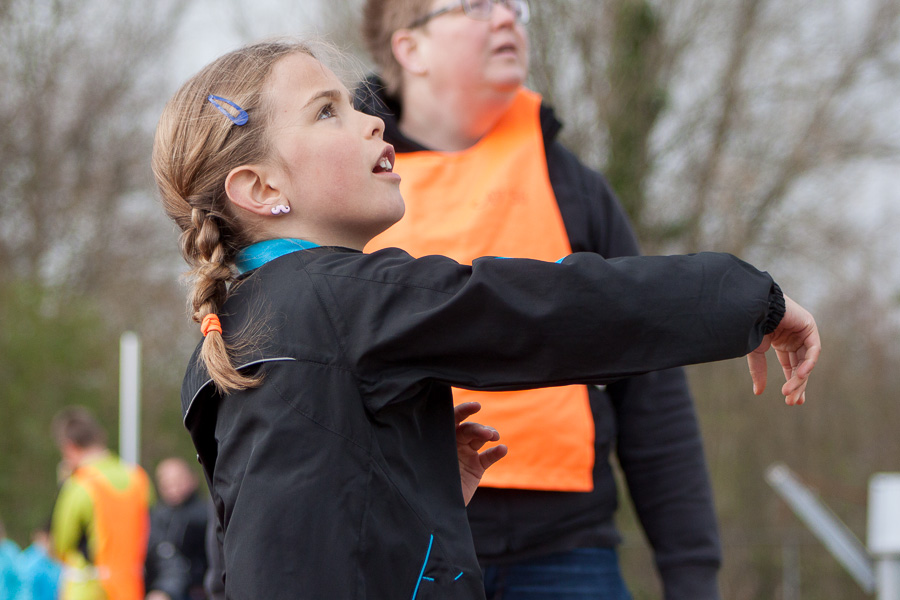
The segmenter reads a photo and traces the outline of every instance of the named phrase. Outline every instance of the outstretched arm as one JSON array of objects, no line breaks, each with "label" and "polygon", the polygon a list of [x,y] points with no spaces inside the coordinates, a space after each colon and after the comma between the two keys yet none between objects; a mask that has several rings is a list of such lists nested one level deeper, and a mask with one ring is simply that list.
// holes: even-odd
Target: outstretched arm
[{"label": "outstretched arm", "polygon": [[482,452],[478,452],[484,444],[490,441],[498,441],[500,437],[498,432],[492,428],[472,422],[463,422],[470,416],[476,413],[482,408],[478,402],[466,402],[459,405],[454,408],[458,457],[463,494],[466,505],[471,500],[484,473],[487,469],[507,454],[507,446],[500,444]]},{"label": "outstretched arm", "polygon": [[785,295],[785,314],[778,326],[772,333],[765,336],[759,347],[748,355],[748,362],[755,395],[762,394],[766,386],[767,366],[766,353],[770,347],[775,349],[776,355],[782,367],[786,381],[782,388],[786,403],[790,405],[802,404],[805,400],[805,392],[809,376],[819,358],[821,344],[817,326],[811,314]]}]

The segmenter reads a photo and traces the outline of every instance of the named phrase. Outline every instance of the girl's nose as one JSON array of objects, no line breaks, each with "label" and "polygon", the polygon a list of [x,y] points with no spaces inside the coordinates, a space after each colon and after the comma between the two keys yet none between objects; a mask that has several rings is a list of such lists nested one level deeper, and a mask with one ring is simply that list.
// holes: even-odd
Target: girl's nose
[{"label": "girl's nose", "polygon": [[368,120],[366,124],[367,136],[373,137],[382,138],[385,126],[384,121],[379,117],[371,115],[365,115]]}]

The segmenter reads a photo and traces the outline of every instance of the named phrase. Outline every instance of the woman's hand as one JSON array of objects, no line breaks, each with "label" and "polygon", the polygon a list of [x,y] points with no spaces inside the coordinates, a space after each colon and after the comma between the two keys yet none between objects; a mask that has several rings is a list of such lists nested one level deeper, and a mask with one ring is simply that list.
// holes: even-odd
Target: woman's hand
[{"label": "woman's hand", "polygon": [[766,386],[767,370],[765,353],[770,347],[774,348],[786,379],[782,392],[788,405],[804,404],[808,378],[820,355],[821,345],[817,326],[811,314],[785,295],[786,312],[775,331],[765,337],[759,347],[748,355],[748,362],[755,395],[762,394]]},{"label": "woman's hand", "polygon": [[500,437],[499,433],[492,428],[472,422],[463,422],[482,408],[478,402],[465,402],[455,407],[454,412],[456,424],[456,435],[461,484],[465,503],[468,504],[474,494],[485,471],[491,466],[506,455],[508,450],[505,445],[497,445],[483,452],[479,452],[483,445],[490,441],[498,441]]}]

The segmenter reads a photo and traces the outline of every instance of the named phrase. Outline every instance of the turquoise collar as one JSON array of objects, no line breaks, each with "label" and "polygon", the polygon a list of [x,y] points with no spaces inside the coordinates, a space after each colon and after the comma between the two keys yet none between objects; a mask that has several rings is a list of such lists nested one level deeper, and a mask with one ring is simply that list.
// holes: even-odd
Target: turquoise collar
[{"label": "turquoise collar", "polygon": [[315,248],[320,245],[302,239],[284,238],[277,238],[255,243],[245,248],[238,253],[235,262],[238,272],[242,274],[257,268],[274,259],[287,254],[302,250]]}]

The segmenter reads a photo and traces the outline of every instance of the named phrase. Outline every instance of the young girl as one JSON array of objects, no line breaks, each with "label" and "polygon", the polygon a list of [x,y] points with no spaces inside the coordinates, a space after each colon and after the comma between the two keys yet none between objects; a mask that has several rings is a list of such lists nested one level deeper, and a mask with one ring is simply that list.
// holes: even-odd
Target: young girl
[{"label": "young girl", "polygon": [[501,390],[609,380],[656,369],[749,354],[755,391],[765,385],[765,349],[774,345],[788,381],[782,389],[789,404],[802,403],[809,374],[819,354],[819,335],[810,314],[783,296],[769,276],[731,256],[719,254],[605,260],[594,254],[574,254],[556,263],[485,258],[468,267],[436,255],[415,260],[397,248],[363,255],[363,246],[404,214],[392,148],[382,141],[382,121],[353,110],[346,87],[301,44],[263,43],[230,53],[203,69],[173,97],[160,119],[152,164],[167,213],[182,228],[181,249],[195,279],[189,303],[205,337],[190,362],[182,391],[183,412],[208,480],[223,532],[226,592],[229,598],[417,599],[485,597],[464,510],[474,482],[500,453],[476,451],[490,432],[476,426],[466,435],[457,435],[449,386]]}]

